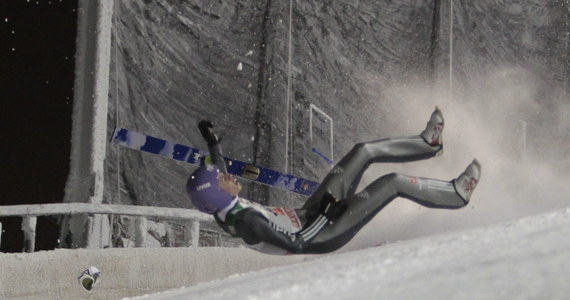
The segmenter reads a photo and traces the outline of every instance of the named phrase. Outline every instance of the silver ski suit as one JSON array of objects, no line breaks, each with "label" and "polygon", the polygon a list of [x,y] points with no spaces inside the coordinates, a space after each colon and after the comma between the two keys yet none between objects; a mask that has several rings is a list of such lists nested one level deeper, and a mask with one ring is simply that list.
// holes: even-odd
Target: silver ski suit
[{"label": "silver ski suit", "polygon": [[219,224],[234,236],[240,237],[250,246],[264,252],[275,253],[277,248],[292,253],[326,253],[339,249],[351,240],[380,210],[397,197],[407,198],[421,205],[432,208],[458,209],[465,206],[466,202],[456,193],[454,182],[408,176],[396,173],[387,174],[377,179],[358,193],[354,193],[365,171],[372,163],[397,163],[415,161],[433,157],[442,150],[442,146],[431,146],[420,136],[391,138],[356,144],[335,166],[328,174],[315,192],[300,209],[295,210],[297,217],[301,222],[300,230],[291,230],[272,219],[276,214],[266,213],[272,209],[247,205],[235,205],[223,219],[215,217]]}]

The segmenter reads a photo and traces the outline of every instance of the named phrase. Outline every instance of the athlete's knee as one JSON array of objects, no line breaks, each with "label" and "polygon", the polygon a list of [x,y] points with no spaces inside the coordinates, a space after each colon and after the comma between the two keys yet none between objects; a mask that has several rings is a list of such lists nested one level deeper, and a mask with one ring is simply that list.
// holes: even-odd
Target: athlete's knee
[{"label": "athlete's knee", "polygon": [[406,176],[398,173],[392,172],[393,173],[386,174],[381,177],[375,181],[375,186],[380,186],[384,189],[387,189],[391,191],[391,193],[397,193],[401,190],[402,186],[402,185],[405,181]]},{"label": "athlete's knee", "polygon": [[418,182],[418,178],[416,177],[411,177],[398,173],[394,172],[389,174],[385,175],[388,184],[394,187],[399,191],[401,191],[408,183],[417,184]]},{"label": "athlete's knee", "polygon": [[371,155],[371,151],[370,146],[368,143],[360,142],[362,143],[358,143],[353,146],[352,151],[354,153],[356,153],[360,155],[364,155],[370,157]]},{"label": "athlete's knee", "polygon": [[381,179],[388,182],[395,182],[399,181],[402,177],[402,175],[398,173],[394,172],[387,174],[382,176]]},{"label": "athlete's knee", "polygon": [[353,146],[353,150],[358,152],[367,151],[368,146],[367,143],[363,142],[359,142],[361,143],[357,143]]}]

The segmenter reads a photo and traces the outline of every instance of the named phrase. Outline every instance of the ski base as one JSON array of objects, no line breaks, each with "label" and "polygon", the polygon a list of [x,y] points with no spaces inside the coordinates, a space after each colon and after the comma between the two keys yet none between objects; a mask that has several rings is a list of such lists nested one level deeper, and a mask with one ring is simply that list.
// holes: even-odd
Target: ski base
[{"label": "ski base", "polygon": [[[112,140],[114,144],[131,149],[159,155],[166,158],[185,162],[199,166],[201,162],[210,152],[196,148],[180,144],[128,130],[123,128],[115,129]],[[319,183],[292,175],[283,173],[270,169],[250,164],[246,162],[224,157],[227,166],[227,170],[229,174],[291,192],[307,196],[312,195],[318,186]]]}]

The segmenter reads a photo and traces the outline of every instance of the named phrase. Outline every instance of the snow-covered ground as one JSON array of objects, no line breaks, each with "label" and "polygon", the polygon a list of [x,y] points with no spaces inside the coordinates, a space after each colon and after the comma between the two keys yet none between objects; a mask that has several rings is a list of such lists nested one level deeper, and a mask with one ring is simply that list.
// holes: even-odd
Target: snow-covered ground
[{"label": "snow-covered ground", "polygon": [[[17,254],[0,254],[0,299],[121,299],[126,296],[147,299],[406,299],[569,299],[570,249],[570,208],[493,225],[388,244],[378,247],[320,256],[275,256],[260,254],[251,250],[235,248],[144,248],[59,250]],[[79,286],[77,275],[89,266],[101,268],[102,274],[94,290],[88,294]]]},{"label": "snow-covered ground", "polygon": [[[281,256],[261,255],[251,250],[236,248],[184,248],[126,248],[104,249],[62,249],[32,253],[0,254],[0,299],[107,299],[120,299],[124,297],[132,297],[192,285],[201,282],[206,282],[227,277],[233,274],[241,274],[276,266],[295,263],[308,259],[304,256]],[[82,289],[78,281],[79,273],[91,266],[95,266],[102,272],[95,289],[90,294]]]},{"label": "snow-covered ground", "polygon": [[347,299],[569,299],[570,249],[570,208],[550,213],[480,228],[385,245],[379,247],[322,257],[292,265],[272,268],[176,290],[144,296],[145,299]]}]

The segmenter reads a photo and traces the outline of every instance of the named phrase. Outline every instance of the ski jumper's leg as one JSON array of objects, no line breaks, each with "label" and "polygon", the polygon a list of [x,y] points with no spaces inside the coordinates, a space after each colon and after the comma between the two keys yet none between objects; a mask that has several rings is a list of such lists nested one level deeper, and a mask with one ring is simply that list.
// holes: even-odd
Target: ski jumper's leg
[{"label": "ski jumper's leg", "polygon": [[311,198],[321,199],[327,193],[332,195],[338,199],[345,199],[353,195],[365,171],[372,163],[389,162],[396,163],[413,161],[425,159],[435,156],[442,147],[429,145],[419,136],[410,136],[412,137],[392,138],[384,139],[376,141],[356,144],[335,166],[325,178]]},{"label": "ski jumper's leg", "polygon": [[386,175],[376,180],[360,192],[345,201],[347,207],[345,212],[327,226],[309,243],[308,251],[320,253],[333,251],[341,247],[351,240],[361,228],[365,225],[382,209],[396,197],[403,197],[430,208],[436,208],[455,209],[463,207],[467,204],[480,176],[482,166],[475,160],[457,179],[450,181],[445,181],[433,179],[408,176],[396,173]]},{"label": "ski jumper's leg", "polygon": [[323,197],[328,194],[337,199],[344,199],[353,196],[362,176],[370,164],[384,162],[395,163],[415,161],[430,158],[438,154],[443,150],[441,133],[443,129],[443,117],[440,110],[436,108],[427,123],[426,128],[420,135],[407,137],[382,139],[377,141],[356,144],[335,166],[328,174],[319,186],[316,191],[305,203],[302,208],[310,215],[312,211],[319,209]]}]

